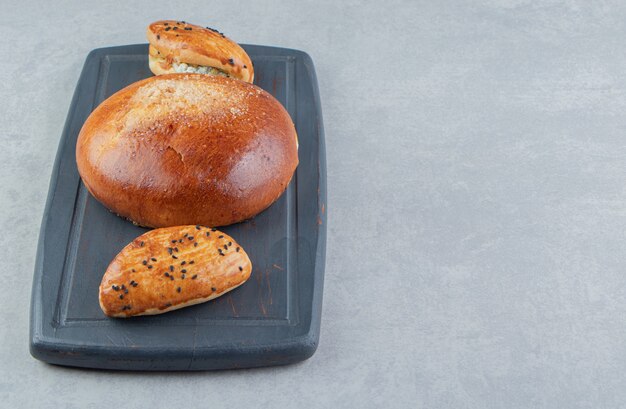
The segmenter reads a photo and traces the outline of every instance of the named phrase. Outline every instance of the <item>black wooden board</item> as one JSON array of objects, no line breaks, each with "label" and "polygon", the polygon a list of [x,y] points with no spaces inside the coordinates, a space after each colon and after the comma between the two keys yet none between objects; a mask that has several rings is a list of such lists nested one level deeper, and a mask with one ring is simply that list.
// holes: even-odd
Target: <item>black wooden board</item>
[{"label": "black wooden board", "polygon": [[75,142],[84,121],[99,103],[128,84],[152,75],[148,68],[146,44],[95,49],[88,56],[76,89],[59,146],[40,234],[31,301],[30,351],[36,359],[59,365],[126,370],[203,370],[252,367],[286,364],[306,359],[315,352],[319,338],[326,242],[326,172],[324,138],[319,95],[313,63],[308,55],[301,51],[261,46],[244,46],[254,62],[256,84],[272,94],[285,106],[293,119],[299,136],[299,166],[289,187],[275,204],[249,221],[222,228],[245,248],[253,263],[252,277],[243,286],[213,301],[157,316],[115,319],[105,317],[98,305],[98,286],[109,262],[131,240],[146,231],[112,214],[90,195],[79,178],[75,161]]}]

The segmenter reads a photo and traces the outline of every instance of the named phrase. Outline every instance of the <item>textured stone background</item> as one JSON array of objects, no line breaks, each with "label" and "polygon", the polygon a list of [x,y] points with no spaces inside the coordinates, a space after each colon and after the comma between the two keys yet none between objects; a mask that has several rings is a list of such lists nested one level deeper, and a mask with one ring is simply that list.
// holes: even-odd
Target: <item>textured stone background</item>
[{"label": "textured stone background", "polygon": [[[551,1],[396,2],[315,1],[292,3],[261,1],[241,3],[196,1],[36,2],[0,0],[0,143],[2,290],[0,301],[0,407],[78,408],[113,407],[329,407],[610,408],[626,406],[626,115],[626,6],[623,2]],[[143,42],[145,25],[159,18],[182,19],[219,28],[237,41],[302,49],[313,57],[318,73],[327,136],[329,233],[322,330],[319,350],[309,361],[288,367],[208,373],[117,373],[52,367],[32,359],[28,352],[29,301],[36,244],[57,144],[84,59],[92,48]]]}]

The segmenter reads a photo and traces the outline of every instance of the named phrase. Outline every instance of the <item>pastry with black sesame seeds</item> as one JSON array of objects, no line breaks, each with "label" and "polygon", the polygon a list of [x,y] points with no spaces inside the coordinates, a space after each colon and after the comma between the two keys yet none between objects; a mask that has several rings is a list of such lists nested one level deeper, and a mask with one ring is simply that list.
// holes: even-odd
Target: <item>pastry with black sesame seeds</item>
[{"label": "pastry with black sesame seeds", "polygon": [[[254,79],[254,72],[251,59],[242,47],[216,30],[187,23],[168,20],[151,23],[147,30],[147,36],[149,43],[149,68],[156,75],[172,73],[196,73],[229,77],[252,83]],[[178,30],[181,25],[183,30]]]},{"label": "pastry with black sesame seeds", "polygon": [[[155,315],[211,300],[241,285],[250,277],[252,265],[248,256],[243,250],[239,252],[218,253],[214,251],[215,247],[228,240],[236,244],[232,238],[224,234],[222,240],[214,236],[208,237],[201,235],[195,242],[199,246],[193,246],[187,241],[180,246],[180,256],[185,258],[180,264],[186,267],[179,270],[180,274],[174,273],[175,267],[169,264],[166,258],[171,239],[196,230],[195,225],[186,225],[152,230],[142,235],[126,246],[112,261],[104,274],[99,290],[99,300],[101,308],[107,316],[121,318],[142,315]],[[142,263],[147,260],[153,260],[155,265],[146,265]],[[131,275],[132,269],[136,272]]]}]

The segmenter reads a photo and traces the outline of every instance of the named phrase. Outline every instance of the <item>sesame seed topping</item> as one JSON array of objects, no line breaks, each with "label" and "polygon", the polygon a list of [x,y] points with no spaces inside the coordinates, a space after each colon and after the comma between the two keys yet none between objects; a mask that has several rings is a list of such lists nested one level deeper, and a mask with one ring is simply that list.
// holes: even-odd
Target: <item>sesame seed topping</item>
[{"label": "sesame seed topping", "polygon": [[170,271],[174,272],[172,271],[174,271],[174,266],[172,265],[169,266]]},{"label": "sesame seed topping", "polygon": [[194,242],[194,247],[197,247],[198,245],[198,243],[196,242]]},{"label": "sesame seed topping", "polygon": [[165,272],[164,275],[165,277],[169,277],[171,275],[167,272]]},{"label": "sesame seed topping", "polygon": [[179,258],[175,255],[172,255],[172,258],[177,259]]},{"label": "sesame seed topping", "polygon": [[239,252],[240,248],[241,247],[236,247],[236,251]]},{"label": "sesame seed topping", "polygon": [[163,24],[166,26],[168,26],[170,24],[166,22],[166,23]]},{"label": "sesame seed topping", "polygon": [[171,28],[170,27],[166,27],[165,30],[165,31],[169,31]]},{"label": "sesame seed topping", "polygon": [[147,265],[147,260],[143,260],[142,263],[143,265]]},{"label": "sesame seed topping", "polygon": [[182,261],[181,264],[181,265],[185,265],[186,263],[186,261]]},{"label": "sesame seed topping", "polygon": [[144,245],[144,241],[141,241],[140,243],[140,247],[143,247]]},{"label": "sesame seed topping", "polygon": [[175,243],[178,241],[176,240],[172,240],[171,243]]},{"label": "sesame seed topping", "polygon": [[216,290],[216,288],[215,287],[211,287],[211,289],[214,293]]},{"label": "sesame seed topping", "polygon": [[170,280],[173,281],[174,280],[174,276],[172,275],[170,275]]},{"label": "sesame seed topping", "polygon": [[188,263],[190,264],[194,264],[195,262],[196,261],[192,260]]},{"label": "sesame seed topping", "polygon": [[243,270],[242,266],[239,266],[239,271],[243,271]]},{"label": "sesame seed topping", "polygon": [[215,232],[217,229],[215,228],[211,228],[211,231]]},{"label": "sesame seed topping", "polygon": [[197,225],[194,227],[198,230],[199,230],[202,228],[198,225]]},{"label": "sesame seed topping", "polygon": [[181,279],[185,279],[186,275],[185,277],[185,274],[182,274]]},{"label": "sesame seed topping", "polygon": [[152,265],[148,265],[147,267],[148,269],[152,269],[154,267]]},{"label": "sesame seed topping", "polygon": [[244,64],[243,67],[245,69],[247,69],[247,65]]},{"label": "sesame seed topping", "polygon": [[120,294],[119,299],[124,299],[124,295],[122,294]]},{"label": "sesame seed topping", "polygon": [[233,58],[229,58],[228,62],[229,62],[230,65],[234,65],[234,60]]},{"label": "sesame seed topping", "polygon": [[218,238],[220,239],[225,237],[223,235],[219,235]]},{"label": "sesame seed topping", "polygon": [[196,274],[192,276],[191,279],[194,280],[197,278],[197,274]]},{"label": "sesame seed topping", "polygon": [[173,27],[173,30],[177,30],[179,28],[177,27]]},{"label": "sesame seed topping", "polygon": [[185,273],[188,271],[186,269],[182,269],[181,272],[181,273]]},{"label": "sesame seed topping", "polygon": [[131,269],[131,273],[132,271],[133,273],[137,271],[135,269]]},{"label": "sesame seed topping", "polygon": [[229,248],[231,245],[232,247],[232,243],[230,240],[228,243]]},{"label": "sesame seed topping", "polygon": [[171,255],[173,251],[174,250],[170,247],[169,246],[167,250],[170,255]]},{"label": "sesame seed topping", "polygon": [[189,240],[191,241],[195,239],[194,238],[193,236],[189,236],[188,239]]},{"label": "sesame seed topping", "polygon": [[180,288],[182,287],[177,287],[177,292],[180,293],[182,289]]},{"label": "sesame seed topping", "polygon": [[152,259],[151,257],[151,261],[156,262],[157,260],[157,259],[153,257]]},{"label": "sesame seed topping", "polygon": [[190,27],[185,27],[184,30],[190,31],[193,29]]},{"label": "sesame seed topping", "polygon": [[119,287],[115,285],[112,285],[112,289],[115,291],[119,291]]},{"label": "sesame seed topping", "polygon": [[208,237],[210,236],[210,232],[207,231],[206,234],[207,238]]}]

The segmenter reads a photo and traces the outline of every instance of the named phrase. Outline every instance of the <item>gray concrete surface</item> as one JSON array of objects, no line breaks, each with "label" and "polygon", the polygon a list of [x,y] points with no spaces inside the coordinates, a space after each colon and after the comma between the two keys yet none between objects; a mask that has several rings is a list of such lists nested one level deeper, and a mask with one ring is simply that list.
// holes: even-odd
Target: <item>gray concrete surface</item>
[{"label": "gray concrete surface", "polygon": [[[396,2],[203,2],[36,2],[0,0],[0,142],[2,286],[0,301],[0,407],[75,408],[117,407],[132,408],[201,407],[428,408],[613,408],[626,406],[626,6],[623,2],[552,1]],[[117,373],[52,367],[32,359],[28,352],[29,301],[36,243],[55,152],[75,84],[87,52],[97,47],[144,42],[144,26],[159,18],[175,18],[215,26],[240,42],[292,47],[309,52],[317,65],[327,136],[329,215],[328,254],[321,341],[316,355],[308,361],[288,367],[208,373]]]}]

